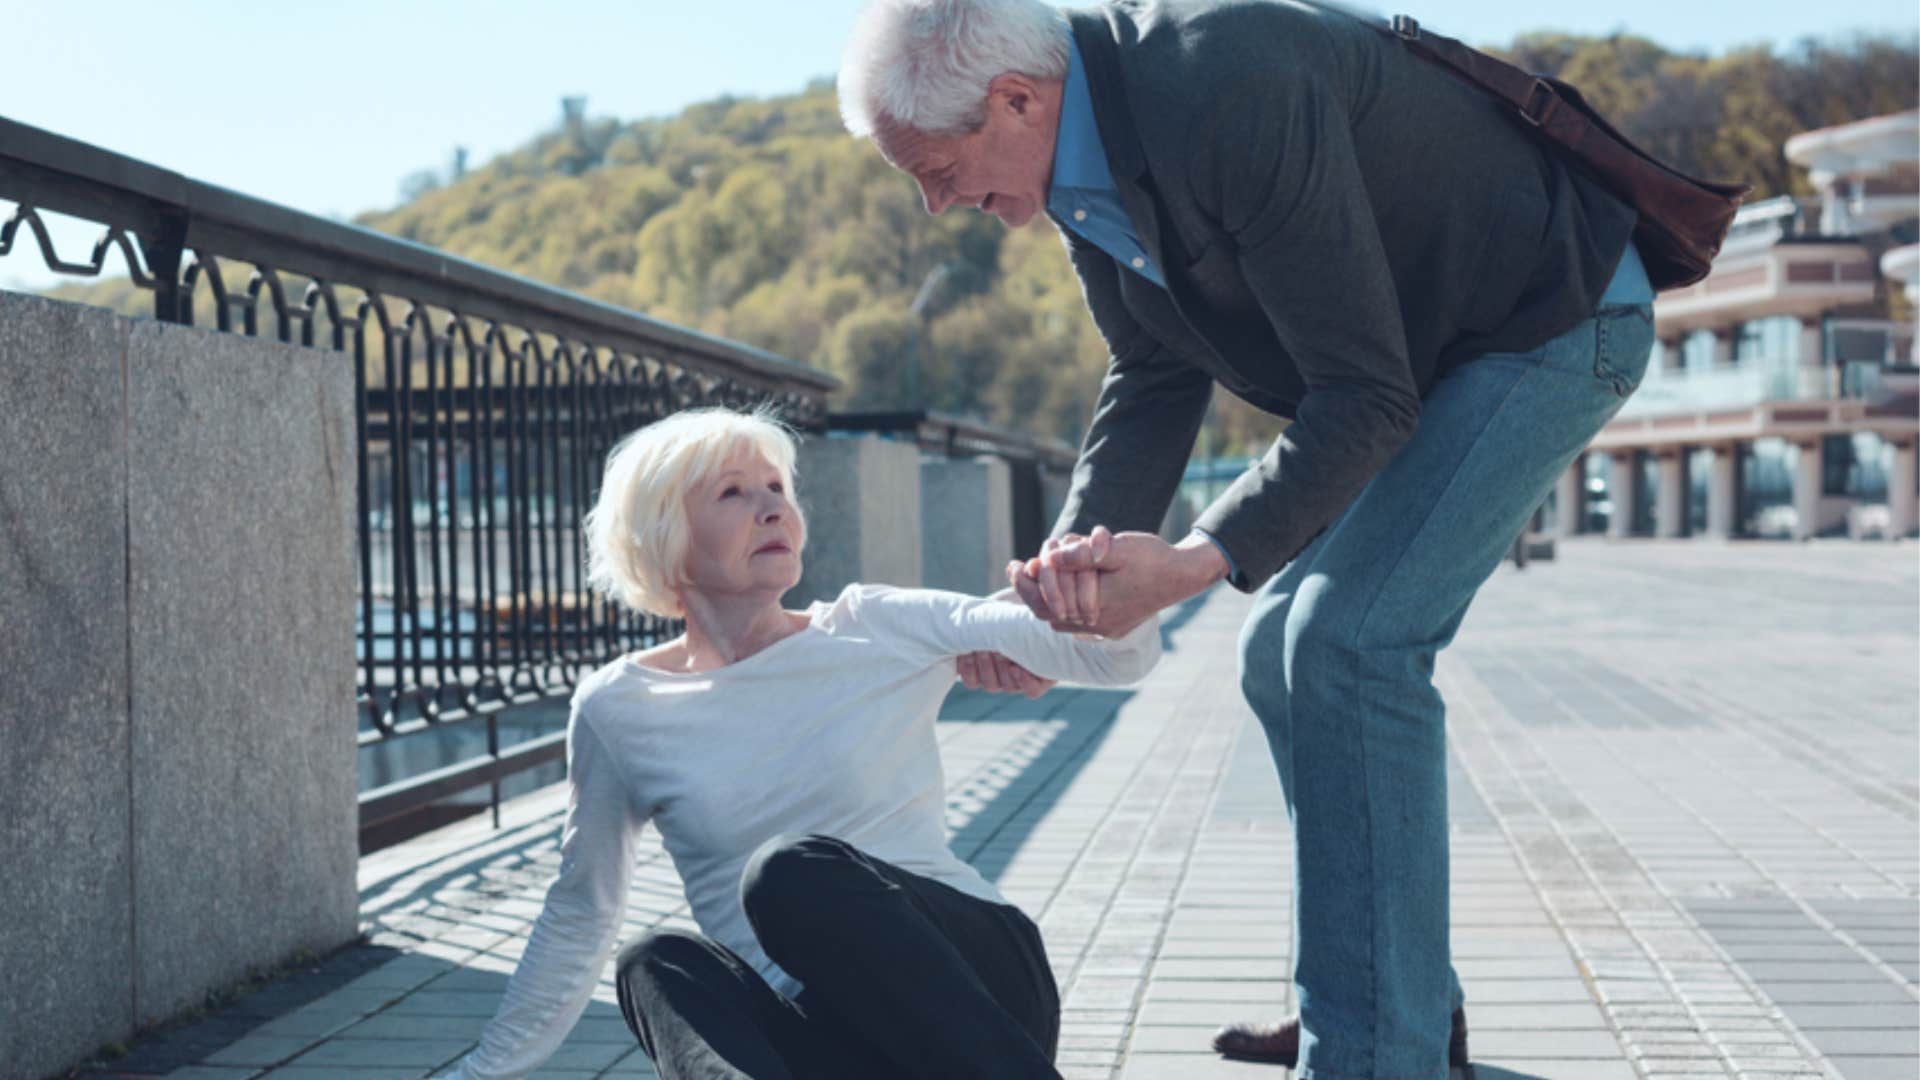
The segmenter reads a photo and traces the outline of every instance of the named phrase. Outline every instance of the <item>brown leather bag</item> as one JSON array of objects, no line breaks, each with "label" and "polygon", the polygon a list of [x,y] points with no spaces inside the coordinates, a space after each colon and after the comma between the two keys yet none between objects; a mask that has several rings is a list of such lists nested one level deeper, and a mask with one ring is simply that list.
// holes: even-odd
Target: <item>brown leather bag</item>
[{"label": "brown leather bag", "polygon": [[1639,212],[1633,239],[1656,291],[1690,286],[1707,276],[1743,198],[1752,190],[1751,185],[1703,181],[1678,172],[1639,149],[1602,118],[1573,86],[1553,78],[1533,75],[1453,39],[1425,30],[1410,16],[1396,15],[1390,25],[1370,24],[1402,40],[1409,50],[1510,105],[1560,151],[1562,158]]}]

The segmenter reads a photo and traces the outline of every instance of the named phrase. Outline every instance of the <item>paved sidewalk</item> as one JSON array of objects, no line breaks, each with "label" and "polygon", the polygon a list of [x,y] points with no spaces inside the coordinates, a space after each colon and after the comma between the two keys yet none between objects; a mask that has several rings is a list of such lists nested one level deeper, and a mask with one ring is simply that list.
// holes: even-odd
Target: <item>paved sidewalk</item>
[{"label": "paved sidewalk", "polygon": [[[1467,991],[1475,1062],[1481,1079],[1605,1080],[1691,1075],[1913,1079],[1920,1071],[1920,568],[1915,546],[1589,543],[1563,545],[1560,560],[1496,575],[1437,673],[1450,707],[1454,954]],[[1059,690],[1038,702],[956,692],[941,721],[955,847],[1040,921],[1064,995],[1061,1071],[1068,1078],[1285,1077],[1284,1070],[1220,1061],[1206,1046],[1218,1023],[1288,1012],[1290,869],[1287,821],[1262,735],[1238,695],[1234,640],[1249,599],[1224,588],[1172,614],[1165,663],[1139,691]],[[464,1054],[495,1007],[555,868],[560,789],[511,804],[501,832],[465,822],[363,860],[360,883],[369,941],[191,1028],[142,1042],[106,1076],[243,1077],[426,1077]],[[541,1077],[651,1077],[603,982],[595,1004]],[[622,937],[688,918],[671,865],[650,830]]]}]

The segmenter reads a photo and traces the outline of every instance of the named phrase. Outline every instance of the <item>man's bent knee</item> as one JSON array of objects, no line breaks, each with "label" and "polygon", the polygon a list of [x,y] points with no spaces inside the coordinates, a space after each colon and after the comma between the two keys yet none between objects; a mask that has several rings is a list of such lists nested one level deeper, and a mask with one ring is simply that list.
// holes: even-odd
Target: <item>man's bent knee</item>
[{"label": "man's bent knee", "polygon": [[[1288,702],[1284,663],[1284,617],[1251,618],[1242,628],[1238,640],[1241,688],[1243,695],[1262,721],[1270,726],[1284,721]],[[1284,606],[1278,614],[1284,615]]]}]

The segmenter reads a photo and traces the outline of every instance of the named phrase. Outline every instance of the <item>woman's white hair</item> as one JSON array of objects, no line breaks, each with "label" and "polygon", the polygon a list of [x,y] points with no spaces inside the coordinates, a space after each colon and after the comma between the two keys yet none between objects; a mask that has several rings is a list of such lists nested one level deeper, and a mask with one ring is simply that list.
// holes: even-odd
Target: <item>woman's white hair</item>
[{"label": "woman's white hair", "polygon": [[1017,73],[1036,78],[1063,78],[1067,71],[1071,32],[1065,14],[1041,0],[869,0],[858,17],[848,43],[837,83],[842,118],[850,133],[867,138],[884,125],[898,125],[938,137],[976,131],[984,121],[989,82],[1000,74]]},{"label": "woman's white hair", "polygon": [[[686,613],[677,591],[683,583],[690,530],[685,498],[739,451],[756,450],[778,469],[787,492],[792,493],[796,443],[793,432],[778,420],[773,408],[764,406],[749,414],[715,407],[680,412],[629,433],[609,452],[597,503],[584,519],[588,550],[588,584],[635,611],[680,619]],[[799,521],[804,546],[806,522]]]}]

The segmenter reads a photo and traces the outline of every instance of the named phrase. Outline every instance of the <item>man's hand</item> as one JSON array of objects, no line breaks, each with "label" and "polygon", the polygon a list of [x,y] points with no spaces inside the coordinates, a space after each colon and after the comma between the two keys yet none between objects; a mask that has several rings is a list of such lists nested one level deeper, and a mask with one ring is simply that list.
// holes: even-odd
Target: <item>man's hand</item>
[{"label": "man's hand", "polygon": [[992,652],[975,652],[959,656],[957,662],[959,675],[964,685],[970,689],[998,692],[1021,693],[1030,698],[1037,698],[1055,685],[1056,681],[1037,676],[1000,654]]},{"label": "man's hand", "polygon": [[[1152,533],[1130,532],[1107,536],[1100,546],[1091,538],[1064,537],[1026,565],[1010,564],[1007,571],[1012,586],[1033,612],[1058,631],[1094,633],[1109,637],[1123,636],[1163,608],[1201,592],[1227,575],[1228,566],[1217,548],[1201,534],[1194,534],[1174,546]],[[1040,580],[1049,568],[1053,575],[1055,596],[1049,598]],[[1060,609],[1070,604],[1074,620],[1069,622]],[[1071,577],[1071,591],[1060,584],[1064,575]],[[1084,602],[1091,586],[1092,605]]]},{"label": "man's hand", "polygon": [[[1049,621],[1067,627],[1084,630],[1098,621],[1100,604],[1096,570],[1111,549],[1113,534],[1103,525],[1094,527],[1089,536],[1070,533],[1045,541],[1038,557],[1028,561],[1026,569],[1051,617]],[[1070,547],[1084,548],[1090,561],[1089,565],[1070,568],[1054,559],[1054,553]],[[1008,579],[1018,585],[1013,574]]]}]

